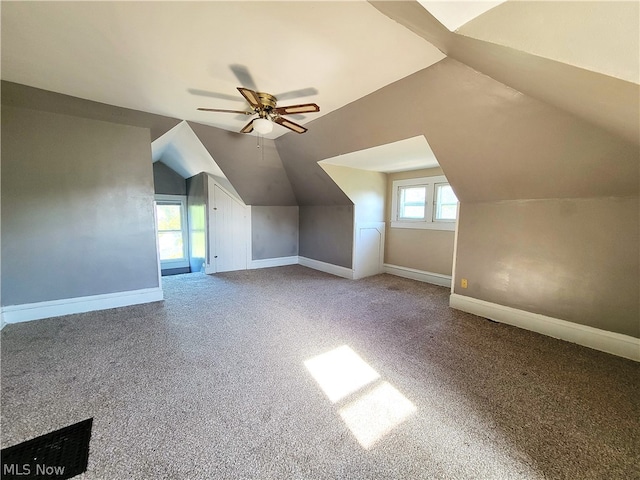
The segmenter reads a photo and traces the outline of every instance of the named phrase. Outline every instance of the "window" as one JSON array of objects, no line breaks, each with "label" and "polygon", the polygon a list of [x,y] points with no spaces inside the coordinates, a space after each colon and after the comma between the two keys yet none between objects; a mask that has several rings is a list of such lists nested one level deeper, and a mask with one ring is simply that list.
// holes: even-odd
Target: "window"
[{"label": "window", "polygon": [[425,184],[421,186],[413,186],[399,187],[400,203],[398,218],[404,220],[424,220],[426,213],[426,200],[427,188]]},{"label": "window", "polygon": [[171,195],[156,195],[156,200],[155,204],[158,235],[158,246],[160,259],[162,268],[176,268],[188,266],[187,234],[186,207],[186,202],[184,197]]},{"label": "window", "polygon": [[448,183],[437,183],[435,186],[435,209],[433,221],[455,221],[457,213],[457,205],[458,201],[452,188]]},{"label": "window", "polygon": [[434,229],[445,230],[454,230],[457,213],[457,198],[451,187],[444,176],[437,176],[393,181],[393,190],[391,227],[400,228]]}]

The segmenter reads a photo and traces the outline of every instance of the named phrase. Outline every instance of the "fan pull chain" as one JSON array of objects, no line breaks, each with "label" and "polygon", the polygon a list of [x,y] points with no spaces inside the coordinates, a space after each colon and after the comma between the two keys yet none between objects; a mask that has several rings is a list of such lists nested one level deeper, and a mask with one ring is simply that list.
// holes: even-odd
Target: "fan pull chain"
[{"label": "fan pull chain", "polygon": [[261,150],[261,158],[264,163],[264,137],[258,133],[257,134],[257,148]]}]

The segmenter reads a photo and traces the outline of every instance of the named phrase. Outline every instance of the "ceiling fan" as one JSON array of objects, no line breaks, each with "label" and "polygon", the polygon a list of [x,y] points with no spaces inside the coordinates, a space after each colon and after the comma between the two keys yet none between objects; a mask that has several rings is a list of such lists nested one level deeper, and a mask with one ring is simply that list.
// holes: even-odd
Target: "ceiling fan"
[{"label": "ceiling fan", "polygon": [[254,130],[261,134],[266,134],[272,131],[274,122],[297,133],[301,134],[307,132],[306,128],[283,117],[283,115],[307,113],[319,112],[319,107],[316,103],[311,103],[279,107],[277,105],[277,98],[269,93],[259,92],[243,87],[237,87],[238,90],[247,101],[253,111],[245,111],[205,108],[198,108],[198,110],[203,111],[229,113],[248,115],[258,115],[240,130],[240,133],[249,133]]}]

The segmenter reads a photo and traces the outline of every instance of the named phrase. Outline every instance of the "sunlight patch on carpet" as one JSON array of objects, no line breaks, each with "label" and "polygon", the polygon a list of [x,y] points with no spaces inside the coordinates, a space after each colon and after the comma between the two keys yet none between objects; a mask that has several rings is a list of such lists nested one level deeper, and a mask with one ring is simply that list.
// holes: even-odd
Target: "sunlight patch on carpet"
[{"label": "sunlight patch on carpet", "polygon": [[362,447],[368,449],[403,422],[417,410],[414,404],[388,382],[382,380],[380,374],[347,345],[344,345],[304,361],[305,366],[330,401],[340,407],[338,413]]},{"label": "sunlight patch on carpet", "polygon": [[391,385],[387,382],[383,382],[353,402],[339,410],[339,414],[363,448],[368,449],[389,432],[403,422],[416,411],[415,405]]},{"label": "sunlight patch on carpet", "polygon": [[344,345],[305,361],[304,365],[316,381],[332,403],[336,403],[377,379],[381,376],[348,346]]}]

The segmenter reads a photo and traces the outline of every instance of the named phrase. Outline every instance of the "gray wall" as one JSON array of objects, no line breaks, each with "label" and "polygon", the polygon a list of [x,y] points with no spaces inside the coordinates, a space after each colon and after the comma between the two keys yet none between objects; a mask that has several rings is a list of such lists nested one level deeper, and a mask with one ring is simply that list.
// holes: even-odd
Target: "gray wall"
[{"label": "gray wall", "polygon": [[353,240],[354,234],[353,228],[354,216],[353,204],[343,206],[301,206],[299,221],[299,255],[308,258],[352,269]]},{"label": "gray wall", "polygon": [[126,125],[148,128],[150,133],[149,140],[154,141],[179,123],[182,120],[87,100],[62,94],[35,88],[3,80],[1,84],[2,104],[7,105],[44,111]]},{"label": "gray wall", "polygon": [[188,124],[218,165],[246,205],[269,206],[277,205],[282,206],[295,206],[297,202],[290,182],[273,140],[265,139],[261,149],[257,148],[256,136],[236,133],[197,123],[189,122]]},{"label": "gray wall", "polygon": [[153,163],[153,168],[154,188],[156,194],[177,195],[187,195],[186,183],[185,179],[169,167],[160,161],[158,161]]},{"label": "gray wall", "polygon": [[154,197],[149,129],[2,105],[2,305],[15,305],[149,288],[159,286],[153,205]]},{"label": "gray wall", "polygon": [[[640,233],[639,222],[640,214],[638,197],[622,198],[562,199],[499,202],[461,205],[457,254],[455,293],[614,332],[640,337],[639,285]],[[468,279],[468,289],[460,288],[460,278]]]},{"label": "gray wall", "polygon": [[[474,204],[495,204],[496,212],[503,201],[529,199],[562,199],[599,198],[608,214],[622,222],[609,197],[634,197],[637,209],[626,208],[626,222],[637,223],[640,177],[638,145],[569,113],[519,92],[450,58],[446,59],[307,124],[309,131],[303,135],[284,134],[276,143],[287,172],[302,205],[323,204],[331,189],[325,189],[323,177],[317,173],[316,161],[422,134],[426,137],[443,170],[461,202],[462,212],[476,212]],[[536,295],[518,304],[520,308],[579,323],[598,326],[605,330],[631,332],[637,331],[638,276],[633,269],[616,270],[615,276],[604,252],[597,262],[591,260],[593,238],[587,236],[574,243],[571,236],[550,236],[559,223],[552,217],[537,216],[536,221],[523,230],[509,247],[514,259],[523,258],[516,267],[521,287],[536,292],[542,279],[535,274],[525,275],[537,261],[541,270],[552,272],[556,267],[555,259],[570,254],[556,288],[575,300],[563,304],[563,297]],[[498,253],[470,247],[474,238],[485,241],[511,236],[517,216],[509,214],[504,218],[486,216],[482,226],[471,230],[469,217],[459,225],[460,244],[456,263],[458,279],[468,269],[473,275],[472,286],[456,293],[512,306],[508,290],[498,296],[505,279],[499,276]],[[638,260],[638,238],[622,225],[598,233],[597,244],[616,243],[618,251],[630,252],[630,263]],[[579,283],[574,283],[586,273],[592,278],[617,278],[618,283],[633,286],[633,291],[613,289],[604,283],[590,284],[591,294],[585,297]],[[303,244],[315,237],[303,225],[301,208],[300,253],[306,256],[322,255],[329,256],[322,244]],[[592,219],[580,214],[567,222],[576,233],[589,231]],[[629,313],[613,317],[606,313],[610,305],[625,305]],[[336,240],[326,243],[338,249],[345,247]],[[594,89],[593,96],[607,96],[607,92]],[[618,261],[615,253],[611,253],[613,263]]]},{"label": "gray wall", "polygon": [[257,260],[282,257],[298,256],[298,230],[299,210],[297,206],[287,207],[281,207],[253,206],[251,210],[252,259]]}]

